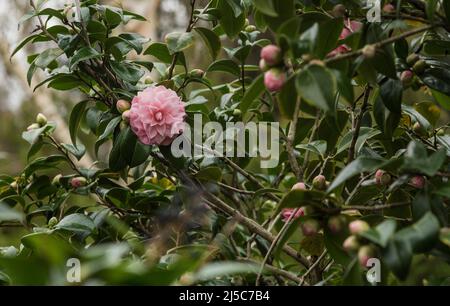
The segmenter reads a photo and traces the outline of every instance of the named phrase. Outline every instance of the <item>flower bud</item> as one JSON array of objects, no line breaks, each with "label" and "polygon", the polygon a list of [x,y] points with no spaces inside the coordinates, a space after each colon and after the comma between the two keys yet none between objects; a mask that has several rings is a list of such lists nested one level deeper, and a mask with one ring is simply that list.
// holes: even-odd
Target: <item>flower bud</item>
[{"label": "flower bud", "polygon": [[40,125],[36,123],[34,123],[32,124],[27,127],[27,131],[35,130],[36,129],[40,128]]},{"label": "flower bud", "polygon": [[86,186],[87,182],[87,180],[83,177],[75,177],[71,179],[70,183],[73,188],[78,188]]},{"label": "flower bud", "polygon": [[39,113],[36,117],[36,123],[41,127],[47,124],[47,120],[46,116],[41,113]]},{"label": "flower bud", "polygon": [[417,74],[419,75],[422,74],[425,70],[427,66],[426,62],[423,60],[418,60],[413,66],[413,71]]},{"label": "flower bud", "polygon": [[299,182],[295,184],[294,184],[291,189],[292,190],[305,190],[307,189],[305,184],[303,182]]},{"label": "flower bud", "polygon": [[277,65],[281,62],[282,58],[281,49],[277,46],[272,44],[266,46],[261,49],[260,57],[265,60],[268,66],[272,67]]},{"label": "flower bud", "polygon": [[264,74],[264,83],[266,87],[269,91],[274,92],[279,91],[283,86],[286,81],[286,74],[282,71],[279,69],[272,68]]},{"label": "flower bud", "polygon": [[362,51],[363,56],[368,59],[371,59],[375,57],[377,48],[376,47],[375,45],[371,44],[364,46],[364,47]]},{"label": "flower bud", "polygon": [[116,107],[120,114],[130,109],[131,108],[131,104],[127,101],[122,99],[120,100],[118,100],[116,104]]},{"label": "flower bud", "polygon": [[261,71],[266,72],[269,68],[267,64],[264,59],[260,59],[259,63],[259,67]]},{"label": "flower bud", "polygon": [[425,187],[425,184],[426,182],[424,177],[419,175],[415,175],[417,176],[413,176],[410,180],[410,183],[414,188],[421,189]]},{"label": "flower bud", "polygon": [[130,117],[129,119],[130,115],[130,112],[131,111],[127,110],[123,112],[122,115],[122,119],[124,122],[129,123]]},{"label": "flower bud", "polygon": [[313,188],[317,189],[318,190],[325,190],[327,187],[326,180],[325,176],[321,175],[318,175],[313,179],[312,184]]},{"label": "flower bud", "polygon": [[233,116],[239,118],[240,118],[242,114],[241,110],[236,108],[236,109],[233,110]]},{"label": "flower bud", "polygon": [[351,234],[356,235],[366,231],[370,229],[370,227],[368,223],[364,221],[360,220],[354,220],[356,221],[352,221],[349,225],[349,230]]},{"label": "flower bud", "polygon": [[48,222],[48,227],[51,228],[52,228],[58,224],[58,219],[56,217],[52,217]]},{"label": "flower bud", "polygon": [[57,175],[53,178],[52,183],[55,186],[60,186],[61,184],[61,180],[62,176],[63,175],[59,174]]},{"label": "flower bud", "polygon": [[193,69],[190,73],[191,76],[197,78],[203,78],[205,73],[202,69]]},{"label": "flower bud", "polygon": [[250,25],[250,22],[248,18],[246,18],[245,21],[244,27],[248,27],[246,26]]},{"label": "flower bud", "polygon": [[342,231],[345,225],[345,217],[341,215],[336,215],[338,216],[333,216],[328,219],[328,227],[332,233],[336,234]]},{"label": "flower bud", "polygon": [[445,130],[442,128],[441,128],[437,130],[436,133],[437,136],[444,136],[445,134]]},{"label": "flower bud", "polygon": [[[283,222],[286,222],[292,218],[296,219],[297,218],[305,215],[305,211],[304,211],[303,207],[299,207],[301,208],[287,208],[283,209],[281,213]],[[292,217],[291,217],[294,213],[295,211],[295,215]]]},{"label": "flower bud", "polygon": [[401,73],[400,79],[402,82],[404,86],[406,86],[411,85],[414,75],[412,71],[408,70],[406,70]]},{"label": "flower bud", "polygon": [[256,27],[253,25],[249,25],[245,27],[245,32],[250,33],[256,31]]},{"label": "flower bud", "polygon": [[409,66],[413,66],[419,59],[420,61],[420,56],[418,54],[414,53],[412,54],[410,54],[406,59],[406,61]]},{"label": "flower bud", "polygon": [[415,122],[413,126],[413,131],[417,134],[422,136],[426,136],[428,134],[426,130],[419,122]]},{"label": "flower bud", "polygon": [[374,258],[376,255],[376,250],[373,246],[369,245],[365,245],[360,248],[358,252],[358,258],[359,262],[362,267],[367,267],[367,262],[368,264],[369,259]]},{"label": "flower bud", "polygon": [[356,251],[360,248],[360,244],[357,237],[354,235],[350,235],[343,243],[343,248],[348,252]]},{"label": "flower bud", "polygon": [[147,84],[152,84],[153,83],[153,79],[151,77],[147,77],[144,79],[144,83]]},{"label": "flower bud", "polygon": [[310,54],[303,54],[301,57],[304,62],[308,63],[314,59],[314,56]]},{"label": "flower bud", "polygon": [[388,173],[380,169],[378,169],[375,174],[375,179],[377,184],[382,186],[387,185],[390,183],[391,179],[391,175]]},{"label": "flower bud", "polygon": [[396,9],[394,5],[390,3],[383,5],[383,9],[382,9],[384,13],[390,14],[394,14],[396,11]]},{"label": "flower bud", "polygon": [[18,186],[17,182],[15,181],[11,182],[9,185],[12,189],[17,190]]},{"label": "flower bud", "polygon": [[334,6],[332,10],[332,15],[337,18],[344,17],[345,17],[346,11],[346,7],[342,4],[338,4]]},{"label": "flower bud", "polygon": [[302,232],[304,236],[312,236],[316,235],[319,231],[320,229],[320,225],[318,221],[314,219],[308,219],[302,224],[301,229],[302,227]]}]

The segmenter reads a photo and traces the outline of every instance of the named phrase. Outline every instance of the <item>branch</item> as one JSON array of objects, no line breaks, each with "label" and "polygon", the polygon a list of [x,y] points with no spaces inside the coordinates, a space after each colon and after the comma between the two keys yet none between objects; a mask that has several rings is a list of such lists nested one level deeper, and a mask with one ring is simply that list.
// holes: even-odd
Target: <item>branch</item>
[{"label": "branch", "polygon": [[289,160],[291,167],[299,182],[303,181],[303,171],[300,167],[294,153],[293,144],[295,137],[298,120],[299,113],[300,109],[301,99],[299,96],[297,99],[293,116],[293,120],[291,122],[289,129],[288,136],[286,142],[286,148],[288,155]]},{"label": "branch", "polygon": [[368,102],[370,95],[371,88],[368,85],[365,90],[363,103],[360,112],[357,117],[355,122],[354,131],[351,143],[349,149],[348,154],[347,163],[349,163],[354,160],[355,154],[355,148],[357,140],[358,139],[363,117],[368,105]]}]

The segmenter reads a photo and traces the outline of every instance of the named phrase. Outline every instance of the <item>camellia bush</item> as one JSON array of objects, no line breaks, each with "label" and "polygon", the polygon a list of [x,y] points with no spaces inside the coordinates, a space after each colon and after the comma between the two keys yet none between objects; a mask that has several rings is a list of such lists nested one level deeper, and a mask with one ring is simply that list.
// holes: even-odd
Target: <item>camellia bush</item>
[{"label": "camellia bush", "polygon": [[[30,11],[20,22],[34,22],[37,28],[19,44],[13,53],[30,44],[50,46],[29,58],[28,82],[41,69],[47,78],[33,87],[80,91],[85,98],[74,106],[68,122],[72,143],[61,143],[52,133],[59,127],[45,117],[45,109],[22,135],[30,147],[26,168],[15,176],[0,176],[0,227],[20,229],[17,244],[0,248],[0,280],[6,284],[291,285],[437,285],[450,284],[449,176],[450,137],[447,133],[450,104],[450,1],[381,1],[380,6],[369,1],[269,0],[213,0],[205,2],[190,0],[190,14],[185,31],[169,33],[161,43],[134,33],[122,33],[117,29],[131,20],[144,22],[146,18],[120,8],[104,5],[96,0],[76,1],[55,9],[42,1],[30,1]],[[201,52],[208,64],[202,69],[191,64],[192,52]],[[78,166],[85,153],[97,160],[89,168]],[[255,135],[250,127],[260,128]]]}]

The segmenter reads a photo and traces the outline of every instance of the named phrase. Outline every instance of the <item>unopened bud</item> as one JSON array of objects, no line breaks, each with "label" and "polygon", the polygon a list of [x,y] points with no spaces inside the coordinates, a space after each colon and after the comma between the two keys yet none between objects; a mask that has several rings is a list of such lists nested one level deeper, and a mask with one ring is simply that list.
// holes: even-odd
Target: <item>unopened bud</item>
[{"label": "unopened bud", "polygon": [[266,46],[261,49],[260,58],[264,59],[268,66],[272,67],[277,65],[281,62],[282,58],[281,49],[277,46],[272,44]]},{"label": "unopened bud", "polygon": [[77,188],[78,188],[86,186],[87,182],[87,180],[83,177],[74,177],[76,178],[72,178],[70,182],[71,186],[76,189]]},{"label": "unopened bud", "polygon": [[350,235],[343,243],[343,248],[348,252],[356,251],[360,248],[360,244],[357,237],[354,235]]},{"label": "unopened bud", "polygon": [[402,82],[402,84],[406,86],[411,85],[414,75],[412,71],[408,70],[406,70],[401,73],[400,79]]},{"label": "unopened bud", "polygon": [[332,233],[336,234],[342,231],[345,225],[345,217],[341,215],[337,215],[339,216],[333,216],[329,218],[328,223],[328,227]]},{"label": "unopened bud", "polygon": [[383,5],[383,12],[388,14],[392,14],[396,12],[396,9],[394,5],[390,3]]},{"label": "unopened bud", "polygon": [[122,120],[127,123],[129,123],[130,117],[129,119],[130,115],[130,110],[127,110],[123,112],[122,115]]},{"label": "unopened bud", "polygon": [[368,45],[367,45],[363,48],[362,53],[365,58],[370,59],[374,58],[376,54],[376,50],[377,50],[376,46],[372,44]]},{"label": "unopened bud", "polygon": [[419,60],[413,65],[413,69],[415,73],[420,75],[421,74],[424,72],[427,66],[426,62],[423,60]]},{"label": "unopened bud", "polygon": [[236,117],[240,118],[242,114],[241,110],[239,109],[234,109],[233,112],[233,116]]},{"label": "unopened bud", "polygon": [[41,113],[39,113],[36,117],[36,123],[41,127],[47,124],[47,120],[46,116]]},{"label": "unopened bud", "polygon": [[415,122],[413,126],[413,131],[417,134],[422,136],[426,136],[428,134],[426,130],[419,122]]},{"label": "unopened bud", "polygon": [[337,18],[344,17],[346,13],[346,7],[342,4],[338,4],[334,6],[332,10],[332,15]]},{"label": "unopened bud", "polygon": [[390,174],[380,169],[376,171],[375,176],[376,183],[379,185],[383,185],[382,186],[390,184],[391,178]]},{"label": "unopened bud", "polygon": [[48,227],[51,228],[52,228],[58,224],[58,219],[56,217],[52,217],[48,222]]},{"label": "unopened bud", "polygon": [[303,182],[299,182],[295,184],[294,184],[292,188],[290,189],[293,190],[306,190],[306,186]]},{"label": "unopened bud", "polygon": [[327,187],[326,180],[325,176],[321,175],[318,175],[313,179],[312,184],[313,188],[317,189],[318,190],[325,190]]},{"label": "unopened bud", "polygon": [[302,232],[304,236],[312,236],[316,235],[319,231],[320,229],[320,225],[318,221],[314,219],[307,219],[302,225]]},{"label": "unopened bud", "polygon": [[205,73],[202,69],[193,69],[190,73],[191,76],[197,78],[203,78],[203,77]]},{"label": "unopened bud", "polygon": [[365,245],[360,248],[358,252],[358,258],[359,262],[362,267],[367,267],[367,262],[368,264],[369,259],[374,258],[376,255],[376,251],[374,247],[370,245]]},{"label": "unopened bud", "polygon": [[131,108],[131,104],[127,101],[122,99],[120,100],[118,100],[116,104],[116,107],[120,114],[130,109]]},{"label": "unopened bud", "polygon": [[266,72],[269,68],[269,67],[265,61],[264,59],[260,59],[259,63],[259,67],[261,71]]},{"label": "unopened bud", "polygon": [[360,220],[354,220],[356,221],[352,221],[349,225],[349,230],[351,234],[356,235],[366,231],[370,229],[370,227],[368,223],[364,221]]},{"label": "unopened bud", "polygon": [[245,27],[245,32],[250,33],[256,31],[256,27],[253,25],[249,25]]},{"label": "unopened bud", "polygon": [[35,130],[36,129],[40,128],[40,125],[36,123],[34,123],[32,124],[27,127],[27,131]]},{"label": "unopened bud", "polygon": [[424,177],[419,175],[416,175],[410,179],[410,183],[414,188],[421,189],[425,187],[425,182],[426,182]]},{"label": "unopened bud", "polygon": [[419,59],[420,61],[420,56],[418,54],[414,53],[412,54],[410,54],[406,59],[406,61],[409,66],[413,66]]},{"label": "unopened bud", "polygon": [[63,175],[59,174],[57,175],[53,178],[52,183],[55,186],[60,186],[61,184],[61,180],[62,176]]}]

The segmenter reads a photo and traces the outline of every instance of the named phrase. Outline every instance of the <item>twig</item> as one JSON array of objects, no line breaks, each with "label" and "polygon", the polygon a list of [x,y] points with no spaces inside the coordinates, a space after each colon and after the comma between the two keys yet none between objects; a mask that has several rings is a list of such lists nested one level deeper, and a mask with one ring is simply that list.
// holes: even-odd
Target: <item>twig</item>
[{"label": "twig", "polygon": [[293,147],[293,143],[295,139],[296,131],[300,109],[301,99],[302,98],[298,97],[296,102],[294,111],[293,118],[290,125],[288,135],[286,141],[286,148],[288,155],[290,164],[293,171],[297,178],[298,183],[303,181],[303,171],[300,167],[296,158]]},{"label": "twig", "polygon": [[358,139],[361,126],[363,117],[366,111],[368,104],[368,102],[370,95],[371,88],[368,86],[365,90],[364,98],[362,106],[360,112],[357,117],[356,119],[352,140],[349,149],[348,154],[347,163],[349,163],[354,160],[355,154],[355,149],[356,143]]}]

